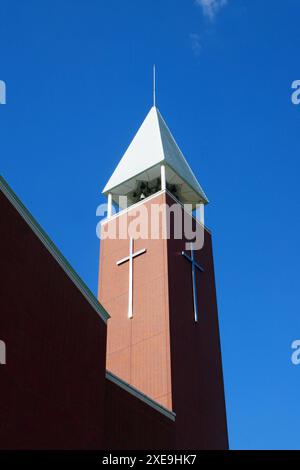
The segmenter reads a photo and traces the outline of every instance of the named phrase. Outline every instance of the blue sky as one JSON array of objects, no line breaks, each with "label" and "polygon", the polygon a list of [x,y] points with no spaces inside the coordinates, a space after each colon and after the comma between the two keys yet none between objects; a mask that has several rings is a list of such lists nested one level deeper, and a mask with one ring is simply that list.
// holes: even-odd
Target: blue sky
[{"label": "blue sky", "polygon": [[157,63],[157,104],[211,202],[206,212],[206,222],[213,231],[215,263],[228,417],[231,449],[300,449],[299,431],[300,415],[300,368],[291,364],[291,342],[300,338],[299,235],[300,107],[291,103],[291,83],[300,77],[300,6],[298,0],[231,0],[215,2],[210,9],[193,0],[26,0],[0,0],[0,79],[7,83],[7,104],[0,107],[0,153],[1,173],[94,292],[97,286],[99,242],[95,234],[97,205],[102,201],[101,190],[152,104],[152,64]]}]

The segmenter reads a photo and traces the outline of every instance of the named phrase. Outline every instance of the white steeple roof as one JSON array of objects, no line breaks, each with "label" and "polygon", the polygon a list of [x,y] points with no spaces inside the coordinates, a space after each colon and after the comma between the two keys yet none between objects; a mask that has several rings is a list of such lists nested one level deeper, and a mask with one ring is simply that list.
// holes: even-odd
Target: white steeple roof
[{"label": "white steeple roof", "polygon": [[160,163],[166,165],[167,175],[167,181],[180,186],[183,197],[187,202],[203,202],[207,204],[208,200],[205,194],[175,141],[170,131],[157,108],[153,106],[146,117],[144,121],[112,175],[105,187],[102,193],[122,194],[124,195],[135,188],[136,181],[143,179],[149,180],[158,176]]}]

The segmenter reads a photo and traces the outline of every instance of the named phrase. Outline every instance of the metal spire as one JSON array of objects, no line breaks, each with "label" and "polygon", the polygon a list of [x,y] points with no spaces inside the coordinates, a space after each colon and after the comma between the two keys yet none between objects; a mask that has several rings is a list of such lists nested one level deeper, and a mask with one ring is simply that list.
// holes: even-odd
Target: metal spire
[{"label": "metal spire", "polygon": [[156,107],[156,67],[154,64],[153,69],[153,106]]}]

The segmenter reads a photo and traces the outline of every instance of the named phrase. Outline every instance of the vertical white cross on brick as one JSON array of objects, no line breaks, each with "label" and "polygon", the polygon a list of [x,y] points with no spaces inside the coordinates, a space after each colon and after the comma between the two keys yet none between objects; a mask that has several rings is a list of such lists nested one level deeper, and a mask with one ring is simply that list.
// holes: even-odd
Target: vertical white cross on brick
[{"label": "vertical white cross on brick", "polygon": [[116,263],[118,266],[128,261],[129,261],[129,281],[128,302],[128,318],[132,318],[133,316],[133,259],[138,256],[146,252],[146,249],[142,249],[138,251],[135,254],[133,251],[133,238],[131,237],[129,241],[129,256],[126,257],[120,260]]}]

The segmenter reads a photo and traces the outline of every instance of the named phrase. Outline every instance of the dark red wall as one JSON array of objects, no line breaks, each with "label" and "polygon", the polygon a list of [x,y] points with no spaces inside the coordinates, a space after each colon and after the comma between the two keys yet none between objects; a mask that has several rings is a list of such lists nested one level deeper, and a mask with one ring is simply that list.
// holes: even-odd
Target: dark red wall
[{"label": "dark red wall", "polygon": [[106,388],[105,413],[106,413],[105,449],[109,449],[136,450],[140,449],[145,450],[158,449],[162,450],[174,448],[174,422],[139,399],[125,391],[107,379]]},{"label": "dark red wall", "polygon": [[106,325],[3,194],[0,191],[0,212],[1,216],[0,235],[0,339],[5,341],[7,349],[7,365],[0,365],[0,449],[7,449],[197,449],[226,448],[228,444],[214,276],[211,237],[206,231],[205,247],[196,255],[206,271],[199,276],[199,323],[194,325],[190,265],[181,255],[184,245],[182,240],[169,240],[169,249],[171,356],[173,407],[177,417],[175,423],[160,413],[105,378]]},{"label": "dark red wall", "polygon": [[7,350],[7,365],[0,365],[0,449],[42,449],[51,448],[62,449],[99,448],[103,445],[106,336],[106,325],[3,194],[0,191],[0,212],[1,216],[0,249],[1,270],[0,285],[0,339],[5,341]]},{"label": "dark red wall", "polygon": [[[194,316],[191,263],[184,258],[181,253],[186,249],[184,240],[176,240],[172,236],[168,243],[168,262],[169,284],[171,344],[171,365],[173,404],[173,408],[176,413],[176,444],[177,448],[194,449],[228,449],[228,441],[221,355],[215,282],[211,234],[205,230],[204,245],[202,249],[195,252],[197,261],[204,269],[204,273],[197,272],[197,287],[199,311],[199,322],[195,323]],[[168,196],[167,201],[169,205],[175,202]]]}]

